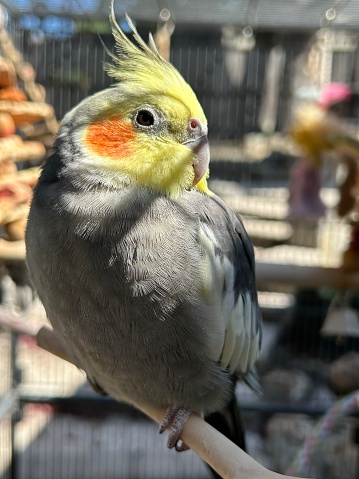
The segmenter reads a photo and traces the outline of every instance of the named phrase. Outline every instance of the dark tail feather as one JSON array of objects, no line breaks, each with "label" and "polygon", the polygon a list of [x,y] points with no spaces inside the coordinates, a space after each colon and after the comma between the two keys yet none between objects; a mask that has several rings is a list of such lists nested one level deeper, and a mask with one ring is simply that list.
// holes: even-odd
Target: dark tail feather
[{"label": "dark tail feather", "polygon": [[[210,414],[204,418],[207,422],[233,442],[244,451],[246,450],[245,443],[245,436],[243,423],[235,394],[233,394],[231,401],[227,406],[220,411]],[[222,478],[211,468],[210,468],[214,478],[218,479]]]}]

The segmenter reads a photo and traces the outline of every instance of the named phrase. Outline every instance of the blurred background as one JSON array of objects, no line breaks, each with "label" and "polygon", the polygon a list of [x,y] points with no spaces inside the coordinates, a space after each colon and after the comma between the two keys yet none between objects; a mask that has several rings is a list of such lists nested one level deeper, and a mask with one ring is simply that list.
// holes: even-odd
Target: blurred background
[{"label": "blurred background", "polygon": [[[197,94],[208,118],[211,149],[211,189],[222,197],[242,218],[256,248],[258,290],[264,321],[263,349],[258,364],[264,394],[259,398],[244,385],[237,385],[237,394],[245,424],[248,453],[265,466],[280,472],[321,479],[350,479],[359,478],[359,426],[356,414],[359,402],[359,221],[358,129],[359,119],[359,0],[117,0],[115,10],[119,24],[128,33],[124,12],[131,16],[144,39],[151,30],[161,54],[175,65]],[[63,116],[83,98],[113,84],[102,68],[108,59],[103,44],[114,49],[108,21],[109,0],[0,0],[0,479],[190,479],[211,478],[210,472],[192,452],[181,455],[166,450],[165,438],[157,435],[157,427],[129,407],[95,395],[86,383],[84,373],[37,347],[33,335],[47,320],[29,282],[25,262],[24,232],[32,191],[38,177],[41,163],[51,152],[54,135]]]}]

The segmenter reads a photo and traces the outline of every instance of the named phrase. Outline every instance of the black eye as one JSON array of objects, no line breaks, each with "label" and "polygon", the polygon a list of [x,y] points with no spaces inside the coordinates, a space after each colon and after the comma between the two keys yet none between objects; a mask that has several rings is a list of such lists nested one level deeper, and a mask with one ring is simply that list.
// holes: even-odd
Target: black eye
[{"label": "black eye", "polygon": [[140,125],[145,127],[149,127],[153,125],[155,121],[154,116],[151,111],[145,110],[140,110],[137,114],[136,118],[136,122]]}]

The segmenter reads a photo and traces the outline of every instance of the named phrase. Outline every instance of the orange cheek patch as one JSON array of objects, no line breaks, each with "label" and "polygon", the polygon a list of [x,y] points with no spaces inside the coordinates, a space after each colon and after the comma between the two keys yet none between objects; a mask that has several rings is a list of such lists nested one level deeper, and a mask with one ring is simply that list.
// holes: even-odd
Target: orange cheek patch
[{"label": "orange cheek patch", "polygon": [[130,122],[126,121],[115,115],[90,124],[85,134],[85,142],[89,149],[99,156],[108,157],[112,159],[120,159],[129,156],[133,151],[133,142],[135,135],[135,133]]}]

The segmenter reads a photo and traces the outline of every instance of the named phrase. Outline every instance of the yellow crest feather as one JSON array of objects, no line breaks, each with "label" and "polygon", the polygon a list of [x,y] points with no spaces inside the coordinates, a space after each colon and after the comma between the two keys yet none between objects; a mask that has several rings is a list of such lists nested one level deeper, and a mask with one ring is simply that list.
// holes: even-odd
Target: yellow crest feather
[{"label": "yellow crest feather", "polygon": [[151,33],[149,36],[149,44],[147,44],[138,33],[130,17],[126,13],[126,19],[131,30],[134,38],[137,45],[130,41],[129,39],[119,26],[116,20],[114,9],[114,1],[111,2],[110,22],[112,31],[115,41],[115,48],[118,55],[108,52],[113,59],[113,63],[105,63],[105,69],[109,75],[121,83],[123,87],[135,92],[137,88],[151,91],[152,93],[167,94],[175,98],[190,104],[198,101],[193,91],[173,65],[162,58],[157,49]]}]

